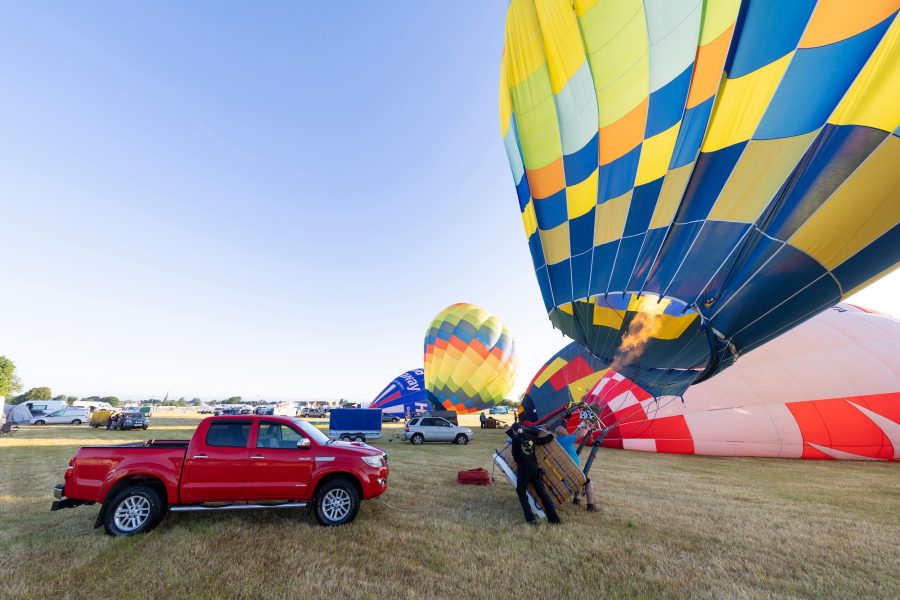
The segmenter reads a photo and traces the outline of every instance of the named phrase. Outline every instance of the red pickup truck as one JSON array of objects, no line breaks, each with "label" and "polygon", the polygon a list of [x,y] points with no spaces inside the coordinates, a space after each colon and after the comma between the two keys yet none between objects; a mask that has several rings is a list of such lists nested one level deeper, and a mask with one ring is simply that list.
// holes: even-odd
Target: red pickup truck
[{"label": "red pickup truck", "polygon": [[82,447],[69,463],[64,483],[56,486],[51,511],[87,504],[103,504],[94,527],[103,525],[109,535],[128,536],[149,530],[159,522],[167,511],[188,511],[312,506],[318,522],[327,526],[342,525],[355,519],[361,500],[380,496],[387,488],[388,467],[386,453],[363,443],[333,441],[307,422],[289,417],[241,415],[210,417],[200,423],[191,440],[161,440],[115,445]]}]

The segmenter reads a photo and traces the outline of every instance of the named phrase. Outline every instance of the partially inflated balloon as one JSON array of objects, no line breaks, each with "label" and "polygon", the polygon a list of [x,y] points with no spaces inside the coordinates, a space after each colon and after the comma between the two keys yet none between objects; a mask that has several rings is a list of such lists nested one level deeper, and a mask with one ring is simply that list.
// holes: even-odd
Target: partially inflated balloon
[{"label": "partially inflated balloon", "polygon": [[425,340],[425,384],[428,398],[434,405],[462,413],[473,412],[501,402],[513,387],[517,368],[517,361],[513,339],[506,328],[499,320],[484,309],[471,304],[459,303],[446,308],[434,318],[427,332]]},{"label": "partially inflated balloon", "polygon": [[610,428],[604,439],[604,446],[646,451],[724,456],[759,456],[821,459],[900,459],[900,321],[841,303],[770,342],[716,378],[691,387],[683,399],[656,399],[617,372],[609,369],[585,400],[596,405],[602,421]]},{"label": "partially inflated balloon", "polygon": [[369,406],[369,408],[381,408],[384,414],[403,418],[427,410],[429,403],[426,398],[424,383],[424,370],[420,368],[402,373],[388,384],[376,397]]},{"label": "partially inflated balloon", "polygon": [[508,11],[499,91],[502,131],[539,286],[551,320],[560,330],[655,395],[683,392],[691,383],[712,377],[744,354],[822,311],[895,268],[900,260],[900,39],[899,0],[864,2],[784,0],[511,0]]},{"label": "partially inflated balloon", "polygon": [[563,406],[582,401],[587,393],[591,391],[607,370],[604,363],[590,354],[578,342],[572,342],[551,357],[537,372],[526,390],[520,406],[520,413],[525,421],[535,421],[547,416]]}]

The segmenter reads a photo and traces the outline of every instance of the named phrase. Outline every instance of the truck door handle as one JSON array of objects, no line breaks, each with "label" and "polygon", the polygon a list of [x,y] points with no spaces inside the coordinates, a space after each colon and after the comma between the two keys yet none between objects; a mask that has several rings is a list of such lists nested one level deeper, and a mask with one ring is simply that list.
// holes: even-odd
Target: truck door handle
[{"label": "truck door handle", "polygon": [[250,456],[250,459],[266,459],[264,458],[266,457],[257,455],[258,456]]},{"label": "truck door handle", "polygon": [[191,458],[196,459],[205,459],[209,457],[206,455],[195,455]]}]

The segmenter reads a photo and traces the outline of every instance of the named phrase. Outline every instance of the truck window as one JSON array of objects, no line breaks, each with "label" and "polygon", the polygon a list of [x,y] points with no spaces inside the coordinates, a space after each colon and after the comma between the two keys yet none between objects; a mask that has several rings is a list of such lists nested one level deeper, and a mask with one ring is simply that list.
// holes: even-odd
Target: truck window
[{"label": "truck window", "polygon": [[246,447],[248,441],[251,428],[251,423],[242,421],[223,421],[211,424],[206,437],[206,444],[210,446],[227,447]]},{"label": "truck window", "polygon": [[304,437],[290,426],[280,423],[261,421],[259,431],[257,438],[257,448],[264,448],[296,449],[298,441]]}]

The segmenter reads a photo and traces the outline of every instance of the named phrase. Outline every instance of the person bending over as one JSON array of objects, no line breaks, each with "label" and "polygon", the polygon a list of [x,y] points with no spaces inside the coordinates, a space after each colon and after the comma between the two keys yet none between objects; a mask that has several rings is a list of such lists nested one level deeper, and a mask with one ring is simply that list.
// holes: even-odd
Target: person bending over
[{"label": "person bending over", "polygon": [[516,470],[517,482],[516,491],[527,523],[536,524],[536,518],[528,501],[527,488],[529,484],[533,485],[535,491],[539,498],[550,523],[559,524],[560,520],[553,502],[546,490],[541,478],[542,471],[538,464],[535,454],[535,446],[546,445],[554,439],[552,434],[540,437],[534,429],[524,427],[518,422],[511,427],[512,449],[512,455],[516,463]]},{"label": "person bending over", "polygon": [[[562,423],[555,430],[557,440],[561,447],[567,452],[578,467],[582,466],[575,447],[578,435],[578,430],[573,434],[569,435],[568,430]],[[582,493],[586,496],[587,502],[586,508],[588,512],[599,512],[595,505],[595,494],[593,485],[591,480],[588,477],[585,485],[577,491],[573,500],[574,504],[579,505]],[[582,421],[578,426],[579,430],[585,428],[585,424]]]}]

